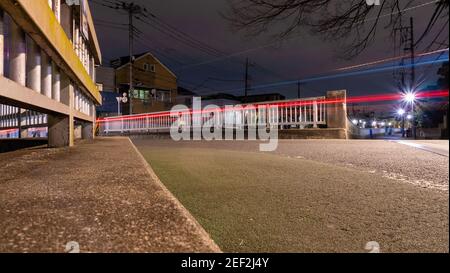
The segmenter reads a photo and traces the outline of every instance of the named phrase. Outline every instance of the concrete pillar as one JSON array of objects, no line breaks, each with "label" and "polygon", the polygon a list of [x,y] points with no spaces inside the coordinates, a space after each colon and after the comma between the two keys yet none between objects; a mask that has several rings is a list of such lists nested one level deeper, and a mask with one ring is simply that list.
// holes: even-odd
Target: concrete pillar
[{"label": "concrete pillar", "polygon": [[0,76],[3,76],[4,74],[4,46],[5,42],[4,37],[4,13],[2,9],[0,7]]},{"label": "concrete pillar", "polygon": [[60,102],[70,107],[70,99],[71,91],[73,94],[73,87],[68,76],[62,71],[60,71]]},{"label": "concrete pillar", "polygon": [[313,104],[313,128],[318,128],[318,124],[317,126],[318,120],[318,105],[317,101],[314,101]]},{"label": "concrete pillar", "polygon": [[75,50],[78,57],[80,57],[80,45],[79,47],[80,34],[78,26],[75,25],[74,42]]},{"label": "concrete pillar", "polygon": [[60,14],[61,18],[60,23],[64,30],[67,36],[72,42],[73,44],[73,30],[72,21],[73,23],[72,14],[72,10],[70,6],[66,5],[61,5],[61,10]]},{"label": "concrete pillar", "polygon": [[[74,104],[74,87],[70,80],[70,79],[65,73],[61,72],[61,79],[60,83],[61,91],[61,103],[62,103],[68,106],[72,111]],[[73,146],[74,144],[74,119],[72,114],[70,114],[69,119],[69,146]]]},{"label": "concrete pillar", "polygon": [[327,107],[327,128],[341,128],[347,130],[347,109],[346,90],[340,90],[338,91],[331,91],[327,92],[327,96],[326,97],[328,102]]},{"label": "concrete pillar", "polygon": [[24,139],[24,138],[28,138],[28,129],[21,128],[20,131],[19,138]]},{"label": "concrete pillar", "polygon": [[52,64],[52,99],[53,99],[59,102],[60,100],[60,74],[59,69],[55,63],[53,61]]},{"label": "concrete pillar", "polygon": [[94,133],[93,128],[94,130],[93,123],[89,122],[83,122],[82,127],[82,139],[93,139],[94,137]]},{"label": "concrete pillar", "polygon": [[41,68],[42,68],[41,72],[41,76],[42,80],[41,85],[42,94],[50,98],[52,97],[52,70],[51,61],[47,54],[42,50],[41,51]]},{"label": "concrete pillar", "polygon": [[70,146],[71,135],[70,131],[71,125],[70,127],[71,120],[70,116],[48,115],[48,146],[52,148],[63,147]]},{"label": "concrete pillar", "polygon": [[27,37],[27,87],[34,90],[39,93],[41,92],[41,51],[38,45],[29,37]]},{"label": "concrete pillar", "polygon": [[59,23],[61,20],[61,0],[53,0],[53,11]]},{"label": "concrete pillar", "polygon": [[91,77],[94,82],[96,82],[96,74],[95,61],[94,57],[91,57],[91,69],[92,69],[91,73]]},{"label": "concrete pillar", "polygon": [[13,21],[11,19],[11,37],[10,60],[10,79],[24,86],[26,85],[26,47],[25,34],[21,28]]}]

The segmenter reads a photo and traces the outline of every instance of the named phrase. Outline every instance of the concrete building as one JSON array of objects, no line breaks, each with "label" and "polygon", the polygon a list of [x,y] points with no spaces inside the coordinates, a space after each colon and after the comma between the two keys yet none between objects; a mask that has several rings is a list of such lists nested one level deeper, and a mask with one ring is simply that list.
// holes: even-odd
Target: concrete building
[{"label": "concrete building", "polygon": [[17,128],[19,138],[28,136],[28,129],[43,125],[48,128],[48,142],[50,147],[59,147],[73,145],[75,128],[81,131],[83,138],[92,138],[94,134],[95,112],[95,105],[101,103],[101,97],[96,84],[95,67],[101,64],[101,54],[92,18],[87,0],[74,1],[68,0],[0,0],[0,130],[10,130]]},{"label": "concrete building", "polygon": [[100,66],[96,68],[96,82],[100,91],[103,92],[117,92],[116,88],[115,77],[115,69],[111,67]]}]

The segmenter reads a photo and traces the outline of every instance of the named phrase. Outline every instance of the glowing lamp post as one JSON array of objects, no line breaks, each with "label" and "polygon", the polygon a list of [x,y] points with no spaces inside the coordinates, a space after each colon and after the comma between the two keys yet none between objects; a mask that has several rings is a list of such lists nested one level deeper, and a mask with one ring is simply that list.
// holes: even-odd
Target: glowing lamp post
[{"label": "glowing lamp post", "polygon": [[402,123],[402,127],[401,129],[402,133],[402,137],[405,137],[405,120],[404,116],[405,114],[405,110],[403,109],[398,109],[397,114],[401,117]]},{"label": "glowing lamp post", "polygon": [[407,117],[412,123],[412,127],[414,139],[416,139],[416,131],[415,112],[415,107],[416,95],[414,92],[410,91],[404,94],[403,99],[406,103],[411,105],[411,114]]}]

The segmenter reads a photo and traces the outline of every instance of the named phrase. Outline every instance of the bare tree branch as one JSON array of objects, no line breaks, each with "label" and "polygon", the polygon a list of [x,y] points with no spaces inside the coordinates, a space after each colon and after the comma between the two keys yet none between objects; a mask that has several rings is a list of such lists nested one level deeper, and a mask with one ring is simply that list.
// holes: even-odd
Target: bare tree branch
[{"label": "bare tree branch", "polygon": [[[351,39],[344,51],[344,57],[351,58],[361,53],[373,42],[380,26],[390,30],[391,35],[395,34],[394,29],[402,26],[404,11],[410,9],[416,4],[423,4],[425,1],[409,0],[384,0],[380,6],[369,6],[365,0],[234,0],[229,0],[229,10],[222,15],[229,21],[235,30],[245,30],[249,36],[255,36],[264,33],[272,33],[274,39],[284,40],[295,34],[303,34],[304,31],[308,31],[325,39],[334,41]],[[436,26],[437,22],[448,24],[444,17],[448,18],[449,0],[440,0],[435,3],[435,12],[431,17],[428,26],[415,44],[419,44],[430,31]],[[385,23],[380,20],[385,17],[390,17]]]}]

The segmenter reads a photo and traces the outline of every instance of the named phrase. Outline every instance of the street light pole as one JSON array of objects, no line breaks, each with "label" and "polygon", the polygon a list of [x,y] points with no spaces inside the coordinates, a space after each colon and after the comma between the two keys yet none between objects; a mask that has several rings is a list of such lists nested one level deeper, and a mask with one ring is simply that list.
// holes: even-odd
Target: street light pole
[{"label": "street light pole", "polygon": [[121,114],[120,107],[120,103],[122,102],[122,98],[120,97],[116,97],[117,103],[118,103],[117,110],[118,116],[122,115]]},{"label": "street light pole", "polygon": [[416,141],[417,137],[416,130],[417,132],[416,123],[415,106],[415,102],[413,101],[411,105],[412,124],[413,136]]},{"label": "street light pole", "polygon": [[[415,49],[414,28],[414,24],[413,17],[410,17],[410,35],[411,65],[411,90],[415,90]],[[416,117],[415,112],[414,101],[412,101],[412,123],[413,135],[414,139],[417,139]]]},{"label": "street light pole", "polygon": [[405,137],[405,118],[403,114],[402,117],[402,137]]},{"label": "street light pole", "polygon": [[132,115],[133,103],[133,41],[134,37],[133,33],[134,29],[133,24],[133,14],[134,10],[133,3],[128,4],[130,5],[128,10],[129,14],[129,56],[130,60],[129,77],[129,99],[130,97],[129,104],[129,115]]},{"label": "street light pole", "polygon": [[249,60],[247,56],[245,66],[245,80],[244,78],[245,82],[245,100],[247,99],[248,95],[248,81],[249,65]]}]

